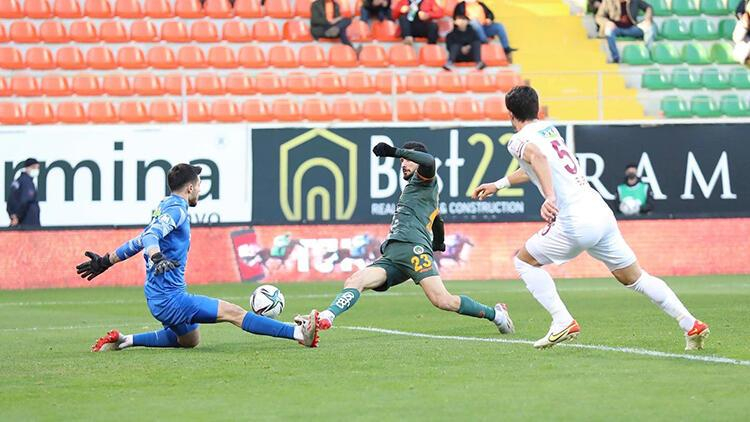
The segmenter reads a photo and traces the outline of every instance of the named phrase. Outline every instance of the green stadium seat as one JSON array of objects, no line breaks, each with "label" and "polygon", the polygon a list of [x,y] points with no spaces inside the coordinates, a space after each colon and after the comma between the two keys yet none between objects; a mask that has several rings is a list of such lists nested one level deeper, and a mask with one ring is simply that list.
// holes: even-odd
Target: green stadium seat
[{"label": "green stadium seat", "polygon": [[740,98],[736,95],[731,94],[722,96],[720,102],[720,109],[722,114],[726,116],[733,117],[746,117],[750,116],[750,107]]},{"label": "green stadium seat", "polygon": [[717,40],[721,38],[721,34],[718,26],[715,21],[701,18],[697,18],[692,21],[690,25],[690,34],[692,38],[699,40]]},{"label": "green stadium seat", "polygon": [[703,87],[708,89],[715,90],[724,90],[730,88],[730,81],[727,75],[721,72],[716,68],[708,68],[703,70],[701,74],[701,83]]},{"label": "green stadium seat", "polygon": [[687,22],[682,19],[669,19],[664,21],[661,28],[660,34],[664,39],[673,40],[688,40],[692,38],[690,27]]},{"label": "green stadium seat", "polygon": [[682,63],[683,61],[679,52],[673,44],[669,43],[656,43],[652,48],[652,56],[654,61],[659,64],[669,65]]},{"label": "green stadium seat", "polygon": [[736,23],[736,19],[728,18],[730,19],[724,19],[720,21],[719,26],[720,30],[721,38],[728,40],[732,40],[732,36]]},{"label": "green stadium seat", "polygon": [[648,2],[652,7],[654,15],[657,16],[669,16],[673,14],[669,7],[666,0],[652,0]]},{"label": "green stadium seat", "polygon": [[698,117],[721,117],[721,110],[712,97],[705,95],[698,95],[691,98],[690,110],[692,114]]},{"label": "green stadium seat", "polygon": [[685,100],[680,97],[676,96],[667,96],[661,99],[661,109],[665,117],[672,118],[682,118],[691,117],[691,112],[689,107]]},{"label": "green stadium seat", "polygon": [[701,13],[697,0],[672,0],[672,13],[679,16],[693,16],[700,15]]},{"label": "green stadium seat", "polygon": [[675,88],[689,90],[698,89],[702,88],[699,75],[693,72],[692,72],[690,68],[681,67],[673,70],[672,74],[671,81]]},{"label": "green stadium seat", "polygon": [[750,89],[750,71],[744,68],[733,68],[730,73],[730,82],[732,87],[738,89]]},{"label": "green stadium seat", "polygon": [[731,10],[727,6],[727,0],[701,0],[700,9],[703,14],[713,16],[725,16],[731,13]]},{"label": "green stadium seat", "polygon": [[734,64],[736,63],[732,55],[732,44],[724,41],[713,44],[711,51],[711,57],[713,62],[719,64]]},{"label": "green stadium seat", "polygon": [[623,50],[621,55],[623,63],[631,65],[649,65],[653,63],[648,50],[645,45],[638,43],[640,44],[633,44],[625,46]]},{"label": "green stadium seat", "polygon": [[673,86],[667,74],[662,73],[659,68],[647,68],[642,75],[641,84],[642,88],[653,90],[663,90],[672,89]]},{"label": "green stadium seat", "polygon": [[702,44],[698,43],[688,43],[683,46],[682,53],[682,61],[688,64],[693,65],[706,65],[711,63],[712,61],[708,51]]}]

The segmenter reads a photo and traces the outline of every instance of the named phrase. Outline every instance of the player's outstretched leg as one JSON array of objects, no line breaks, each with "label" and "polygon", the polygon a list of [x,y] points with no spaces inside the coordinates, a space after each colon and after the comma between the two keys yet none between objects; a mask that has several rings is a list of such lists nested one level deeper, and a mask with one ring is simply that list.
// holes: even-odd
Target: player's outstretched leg
[{"label": "player's outstretched leg", "polygon": [[200,341],[200,336],[198,328],[198,324],[183,324],[180,326],[165,328],[161,330],[128,335],[124,335],[117,330],[112,330],[98,340],[91,348],[92,352],[115,351],[135,346],[148,347],[178,348],[182,347],[189,348],[196,347]]},{"label": "player's outstretched leg", "polygon": [[330,329],[335,318],[348,310],[356,304],[362,292],[366,289],[372,289],[382,285],[386,282],[387,276],[386,272],[383,268],[370,266],[360,270],[348,277],[341,292],[335,298],[328,308],[320,313],[320,317],[319,328],[323,330]]},{"label": "player's outstretched leg", "polygon": [[295,318],[295,325],[286,324],[267,317],[248,312],[241,307],[231,303],[219,300],[217,322],[229,322],[249,333],[255,334],[296,340],[301,344],[308,347],[317,347],[319,339],[317,331],[317,327],[319,320],[319,314],[315,309],[308,316]]}]

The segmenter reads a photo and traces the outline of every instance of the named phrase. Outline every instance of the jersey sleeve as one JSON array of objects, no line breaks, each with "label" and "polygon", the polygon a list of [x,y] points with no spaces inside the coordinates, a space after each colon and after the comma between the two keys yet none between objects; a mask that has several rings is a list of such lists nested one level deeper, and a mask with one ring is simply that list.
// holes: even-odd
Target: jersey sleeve
[{"label": "jersey sleeve", "polygon": [[522,159],[524,150],[526,146],[529,142],[528,140],[521,137],[517,134],[512,137],[507,146],[508,150],[512,156],[518,159]]},{"label": "jersey sleeve", "polygon": [[188,217],[187,212],[180,207],[174,206],[163,209],[161,215],[155,218],[152,222],[144,231],[141,237],[143,248],[147,250],[152,247],[158,246],[159,241],[165,238],[171,231],[185,223]]}]

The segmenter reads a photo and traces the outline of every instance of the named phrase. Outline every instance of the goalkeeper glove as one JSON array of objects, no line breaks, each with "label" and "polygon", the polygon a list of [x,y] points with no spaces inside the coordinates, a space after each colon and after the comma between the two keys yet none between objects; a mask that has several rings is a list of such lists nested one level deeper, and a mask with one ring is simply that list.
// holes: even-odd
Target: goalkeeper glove
[{"label": "goalkeeper glove", "polygon": [[150,259],[156,274],[162,274],[169,271],[173,270],[179,267],[180,265],[179,261],[167,259],[161,252],[157,252],[150,257]]},{"label": "goalkeeper glove", "polygon": [[374,146],[372,151],[376,156],[381,157],[395,157],[396,153],[396,148],[387,144],[388,143],[381,142]]},{"label": "goalkeeper glove", "polygon": [[80,264],[76,267],[77,271],[81,278],[91,280],[105,271],[113,265],[110,260],[110,257],[108,253],[102,256],[90,251],[86,251],[85,254],[90,260]]}]

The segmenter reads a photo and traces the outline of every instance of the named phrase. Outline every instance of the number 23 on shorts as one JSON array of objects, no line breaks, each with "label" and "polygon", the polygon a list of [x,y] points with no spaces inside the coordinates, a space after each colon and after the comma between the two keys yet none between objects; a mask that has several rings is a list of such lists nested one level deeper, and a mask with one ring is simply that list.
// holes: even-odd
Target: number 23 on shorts
[{"label": "number 23 on shorts", "polygon": [[411,261],[412,264],[415,272],[422,272],[423,270],[427,270],[432,267],[432,260],[429,254],[421,254],[412,256]]}]

